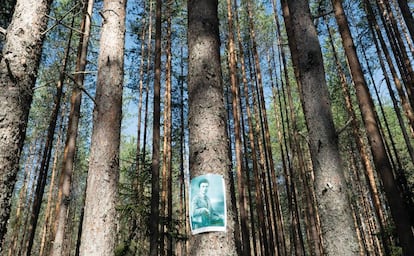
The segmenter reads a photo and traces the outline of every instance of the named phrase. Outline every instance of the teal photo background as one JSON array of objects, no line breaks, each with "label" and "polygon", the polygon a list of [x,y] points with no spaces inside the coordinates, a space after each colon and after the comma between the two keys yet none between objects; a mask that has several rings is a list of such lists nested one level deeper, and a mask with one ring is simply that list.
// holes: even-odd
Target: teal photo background
[{"label": "teal photo background", "polygon": [[[222,175],[214,174],[206,174],[195,177],[191,180],[190,187],[190,201],[189,199],[190,207],[190,215],[192,211],[191,207],[191,203],[193,199],[193,197],[199,193],[199,181],[203,179],[207,179],[209,183],[209,187],[208,190],[207,195],[210,199],[211,205],[215,212],[223,216],[223,220],[224,222],[216,224],[211,224],[208,229],[208,226],[206,231],[215,231],[209,228],[214,228],[214,226],[225,227],[226,223],[226,205],[225,190],[224,179]],[[222,231],[221,229],[216,231]]]}]

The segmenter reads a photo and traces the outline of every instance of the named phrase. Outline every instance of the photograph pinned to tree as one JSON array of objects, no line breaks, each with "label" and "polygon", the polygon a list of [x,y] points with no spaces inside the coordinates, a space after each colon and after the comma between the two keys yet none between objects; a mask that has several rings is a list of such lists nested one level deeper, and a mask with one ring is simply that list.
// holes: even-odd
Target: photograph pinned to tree
[{"label": "photograph pinned to tree", "polygon": [[190,198],[189,202],[190,216],[190,223],[192,234],[197,234],[206,232],[221,231],[226,231],[226,207],[225,188],[225,184],[223,176],[215,174],[207,174],[195,177],[191,180],[190,189]]}]

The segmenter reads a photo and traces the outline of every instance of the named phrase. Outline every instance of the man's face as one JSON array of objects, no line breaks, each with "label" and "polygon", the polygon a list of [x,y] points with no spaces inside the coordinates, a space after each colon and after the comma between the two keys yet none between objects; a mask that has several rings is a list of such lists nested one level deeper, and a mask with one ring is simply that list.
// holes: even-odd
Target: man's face
[{"label": "man's face", "polygon": [[200,186],[200,194],[205,195],[206,195],[206,192],[207,194],[209,184],[207,183],[201,183]]}]

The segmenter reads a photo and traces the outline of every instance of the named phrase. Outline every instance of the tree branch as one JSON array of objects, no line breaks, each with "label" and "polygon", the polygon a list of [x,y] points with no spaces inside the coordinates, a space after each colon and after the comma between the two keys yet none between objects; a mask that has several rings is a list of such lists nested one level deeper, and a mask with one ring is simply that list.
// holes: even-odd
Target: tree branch
[{"label": "tree branch", "polygon": [[58,19],[49,15],[45,15],[49,18],[55,20],[55,24],[54,24],[49,28],[45,31],[44,30],[43,34],[49,33],[48,32],[53,29],[58,25],[60,24],[66,27],[79,33],[83,33],[82,32],[63,23],[62,21],[79,6],[80,6],[80,3],[79,3],[77,4],[76,4],[68,11],[61,17]]},{"label": "tree branch", "polygon": [[337,131],[337,136],[338,136],[350,125],[353,120],[353,118],[349,118],[348,120],[342,128]]},{"label": "tree branch", "polygon": [[332,11],[320,13],[317,14],[319,15],[312,16],[312,19],[315,20],[325,16],[327,16],[333,13],[334,13],[333,10]]},{"label": "tree branch", "polygon": [[0,28],[0,34],[4,35],[5,37],[7,33],[7,30],[1,27]]},{"label": "tree branch", "polygon": [[82,85],[77,83],[75,79],[69,74],[66,71],[65,74],[68,78],[74,82],[76,87],[77,87],[85,93],[94,103],[94,105],[98,105],[97,104],[95,100],[90,94]]}]

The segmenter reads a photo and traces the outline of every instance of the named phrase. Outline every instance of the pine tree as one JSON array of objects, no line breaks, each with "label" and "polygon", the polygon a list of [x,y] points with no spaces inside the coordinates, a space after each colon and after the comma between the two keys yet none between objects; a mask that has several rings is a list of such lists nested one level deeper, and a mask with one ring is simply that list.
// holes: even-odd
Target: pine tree
[{"label": "pine tree", "polygon": [[227,233],[213,232],[194,235],[190,236],[190,255],[236,255],[236,249],[234,239],[234,215],[231,202],[229,178],[230,167],[229,150],[226,124],[227,120],[223,97],[223,90],[219,48],[220,43],[218,17],[217,11],[218,0],[197,0],[188,2],[188,43],[189,59],[188,66],[189,126],[190,176],[193,177],[208,173],[215,173],[223,176],[225,181],[227,205]]},{"label": "pine tree", "polygon": [[100,44],[100,51],[98,61],[98,71],[94,113],[93,128],[85,204],[85,209],[82,231],[80,255],[113,255],[115,246],[117,226],[117,214],[116,210],[118,187],[120,134],[122,111],[122,98],[124,58],[125,18],[126,1],[117,1],[105,0],[101,13],[103,17]]},{"label": "pine tree", "polygon": [[408,255],[414,254],[414,247],[410,246],[414,243],[414,237],[410,226],[410,218],[403,199],[400,194],[393,173],[392,167],[386,151],[385,147],[378,124],[373,101],[370,95],[363,73],[362,68],[356,53],[352,37],[347,23],[346,18],[341,1],[333,0],[333,4],[336,18],[347,58],[355,86],[359,106],[366,130],[368,139],[371,149],[375,166],[383,183],[385,193],[389,202],[392,214],[404,253]]},{"label": "pine tree", "polygon": [[29,1],[31,0],[18,0],[16,6],[12,20],[6,32],[6,39],[0,61],[0,177],[0,249],[6,232],[6,227],[10,214],[11,197],[19,167],[19,160],[24,141],[29,111],[32,100],[37,71],[42,51],[41,50],[47,24],[47,20],[46,16],[49,12],[51,0]]},{"label": "pine tree", "polygon": [[92,10],[94,4],[94,0],[89,0],[87,4],[84,7],[84,15],[81,26],[82,36],[80,37],[77,51],[76,72],[74,80],[76,84],[72,90],[70,102],[71,106],[70,109],[66,139],[62,165],[62,169],[59,180],[59,190],[56,205],[56,217],[52,234],[53,244],[51,255],[62,255],[61,251],[63,247],[65,237],[65,233],[68,217],[68,212],[70,193],[70,188],[72,184],[72,178],[75,159],[76,146],[80,117],[80,111],[82,95],[81,91],[81,87],[83,87],[84,73],[86,66],[86,58],[90,34]]},{"label": "pine tree", "polygon": [[285,25],[291,24],[293,33],[288,33],[290,49],[294,55],[293,62],[297,72],[297,80],[300,85],[300,92],[302,96],[302,105],[309,134],[309,144],[312,162],[315,174],[315,186],[318,208],[320,215],[323,238],[324,253],[328,255],[357,255],[359,251],[357,239],[347,197],[344,169],[340,158],[336,132],[334,127],[326,83],[321,49],[313,22],[310,15],[309,4],[307,0],[301,1],[287,1],[289,13],[284,10],[284,18],[289,22]]}]

